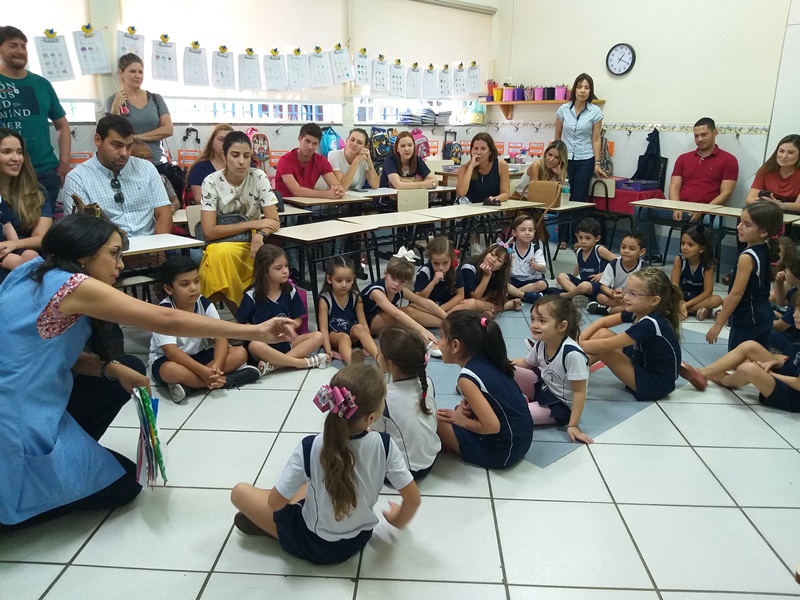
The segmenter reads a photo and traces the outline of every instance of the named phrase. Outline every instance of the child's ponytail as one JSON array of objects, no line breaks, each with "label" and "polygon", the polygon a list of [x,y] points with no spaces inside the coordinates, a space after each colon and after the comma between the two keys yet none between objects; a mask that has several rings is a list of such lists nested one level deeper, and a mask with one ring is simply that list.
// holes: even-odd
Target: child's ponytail
[{"label": "child's ponytail", "polygon": [[676,335],[680,340],[680,325],[681,305],[683,297],[679,288],[672,283],[667,275],[659,269],[653,267],[649,267],[633,273],[630,277],[634,277],[643,282],[649,295],[661,297],[656,311],[661,313],[671,325]]},{"label": "child's ponytail", "polygon": [[490,364],[503,374],[510,378],[514,378],[514,369],[507,356],[507,351],[501,329],[495,321],[481,316],[475,311],[464,310],[451,313],[442,323],[441,327],[448,340],[459,340],[464,349],[465,356],[469,357],[478,356],[484,356]]},{"label": "child's ponytail", "polygon": [[426,368],[428,357],[427,349],[424,342],[417,333],[402,325],[393,325],[384,329],[381,333],[378,340],[379,349],[384,360],[390,361],[399,372],[407,376],[417,376],[420,381],[422,392],[419,401],[419,411],[426,415],[432,415],[431,411],[427,404],[428,386]]}]

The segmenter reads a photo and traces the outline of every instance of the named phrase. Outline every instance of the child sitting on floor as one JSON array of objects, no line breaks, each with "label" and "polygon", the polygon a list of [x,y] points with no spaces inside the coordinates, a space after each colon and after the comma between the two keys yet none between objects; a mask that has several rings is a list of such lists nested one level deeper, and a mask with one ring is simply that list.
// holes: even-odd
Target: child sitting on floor
[{"label": "child sitting on floor", "polygon": [[670,279],[672,283],[680,288],[683,296],[681,312],[681,318],[685,319],[689,314],[695,314],[699,321],[703,321],[710,315],[712,310],[722,305],[722,299],[713,293],[714,285],[714,261],[710,235],[703,225],[689,225],[683,229],[681,237],[680,253],[674,260]]},{"label": "child sitting on floor", "polygon": [[534,303],[548,287],[544,275],[547,269],[544,254],[539,242],[535,238],[535,228],[533,218],[529,215],[520,215],[513,220],[511,227],[511,234],[514,240],[510,245],[511,264],[509,286],[509,295],[513,298],[521,298],[524,303]]},{"label": "child sitting on floor", "polygon": [[586,308],[590,298],[594,300],[600,290],[600,280],[608,262],[613,260],[617,257],[600,243],[601,225],[594,219],[588,218],[580,221],[576,228],[576,237],[578,248],[576,254],[577,264],[573,273],[560,273],[557,277],[557,284],[564,290],[560,295],[568,299],[572,299],[578,308]]},{"label": "child sitting on floor", "polygon": [[521,299],[508,299],[508,290],[511,262],[508,248],[494,243],[476,257],[464,262],[459,268],[464,285],[464,300],[450,310],[450,313],[462,310],[473,310],[479,312],[485,312],[491,317],[504,310],[521,310]]},{"label": "child sitting on floor", "polygon": [[641,269],[643,265],[642,257],[646,251],[646,238],[640,230],[632,230],[623,236],[620,247],[620,257],[609,262],[606,266],[600,281],[600,291],[597,295],[595,301],[589,302],[586,308],[589,313],[604,315],[621,312],[624,310],[621,290],[625,287],[628,277],[633,273]]}]

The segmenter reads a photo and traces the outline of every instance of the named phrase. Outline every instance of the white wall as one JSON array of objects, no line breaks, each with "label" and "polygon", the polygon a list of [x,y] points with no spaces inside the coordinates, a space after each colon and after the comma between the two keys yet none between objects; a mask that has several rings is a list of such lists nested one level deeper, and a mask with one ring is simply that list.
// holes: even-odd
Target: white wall
[{"label": "white wall", "polygon": [[792,0],[790,14],[786,25],[781,62],[775,92],[775,97],[767,149],[770,154],[776,146],[780,139],[789,134],[800,133],[800,67],[800,0]]}]

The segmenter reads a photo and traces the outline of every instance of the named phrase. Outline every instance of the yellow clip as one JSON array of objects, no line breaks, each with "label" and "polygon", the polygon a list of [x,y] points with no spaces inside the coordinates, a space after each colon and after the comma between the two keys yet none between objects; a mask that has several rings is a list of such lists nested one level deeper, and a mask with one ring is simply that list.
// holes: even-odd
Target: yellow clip
[{"label": "yellow clip", "polygon": [[433,63],[429,63],[428,68],[429,71],[433,71],[434,70],[434,66]]},{"label": "yellow clip", "polygon": [[245,49],[245,51],[247,56],[251,56],[254,55],[254,50],[251,48],[249,47]]},{"label": "yellow clip", "polygon": [[165,44],[169,42],[169,38],[170,39],[168,34],[162,34],[160,37],[160,41]]},{"label": "yellow clip", "polygon": [[449,66],[448,64],[444,64],[443,67],[443,71],[446,72],[449,70]]},{"label": "yellow clip", "polygon": [[228,48],[227,47],[226,45],[222,45],[218,47],[219,51],[219,52],[223,54],[227,53]]},{"label": "yellow clip", "polygon": [[379,54],[377,58],[378,61],[384,61],[384,56],[383,54]]},{"label": "yellow clip", "polygon": [[301,53],[301,49],[298,47],[294,49],[293,52],[294,55],[299,56]]},{"label": "yellow clip", "polygon": [[322,48],[319,46],[315,46],[314,49],[315,54],[319,54],[322,52]]},{"label": "yellow clip", "polygon": [[81,30],[85,35],[91,34],[93,29],[91,23],[87,23],[87,24],[81,26]]},{"label": "yellow clip", "polygon": [[196,40],[196,41],[191,42],[191,44],[190,45],[192,49],[196,50],[200,49],[200,42]]},{"label": "yellow clip", "polygon": [[474,68],[475,67],[477,66],[477,62],[475,61],[471,61],[471,62],[470,66]]},{"label": "yellow clip", "polygon": [[367,49],[366,47],[362,47],[359,52],[362,57],[367,55]]},{"label": "yellow clip", "polygon": [[400,66],[401,64],[401,58],[400,60],[399,58],[395,60],[395,64],[396,66]]},{"label": "yellow clip", "polygon": [[278,56],[279,54],[278,48],[273,48],[270,52],[271,55],[274,56]]},{"label": "yellow clip", "polygon": [[418,62],[413,62],[412,64],[412,68],[415,69],[419,68],[418,67]]},{"label": "yellow clip", "polygon": [[458,69],[461,70],[463,69],[463,62],[460,62],[458,66]]},{"label": "yellow clip", "polygon": [[340,51],[341,51],[342,47],[341,43],[337,43],[335,46],[335,50]]},{"label": "yellow clip", "polygon": [[43,32],[47,39],[48,38],[53,38],[57,36],[57,33],[54,29],[50,28],[52,29],[47,29]]},{"label": "yellow clip", "polygon": [[132,35],[134,35],[136,32],[136,27],[134,26],[130,26],[127,28],[127,32]]}]

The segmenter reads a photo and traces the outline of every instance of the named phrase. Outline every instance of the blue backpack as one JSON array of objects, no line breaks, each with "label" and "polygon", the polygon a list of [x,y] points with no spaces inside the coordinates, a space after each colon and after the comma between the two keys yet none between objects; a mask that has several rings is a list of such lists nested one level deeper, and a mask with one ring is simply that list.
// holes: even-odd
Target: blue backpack
[{"label": "blue backpack", "polygon": [[320,142],[320,152],[323,156],[327,157],[330,151],[344,148],[344,141],[340,135],[331,127],[327,127],[323,129],[322,138]]}]

